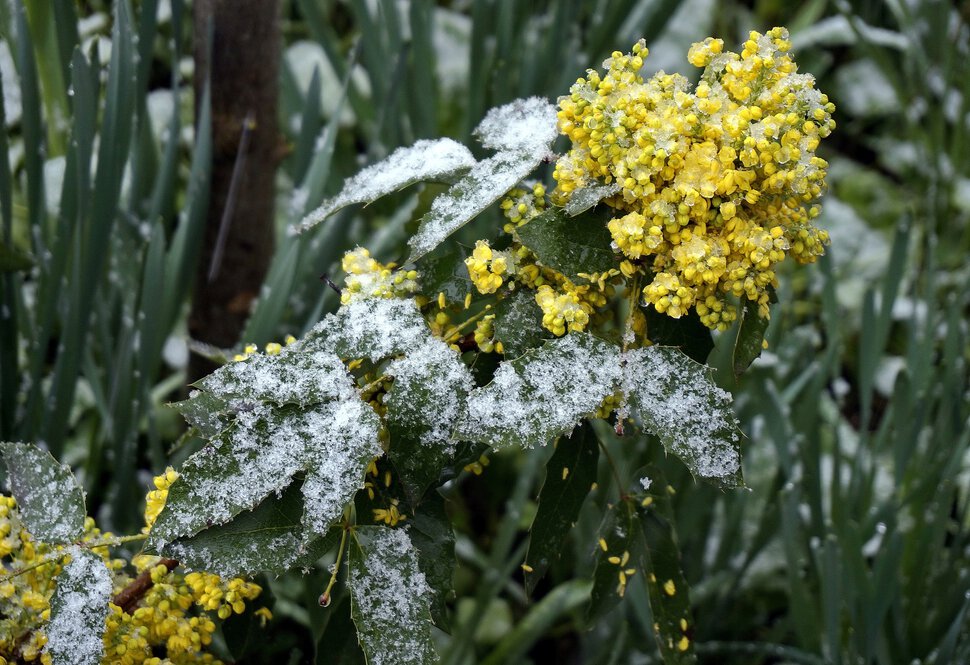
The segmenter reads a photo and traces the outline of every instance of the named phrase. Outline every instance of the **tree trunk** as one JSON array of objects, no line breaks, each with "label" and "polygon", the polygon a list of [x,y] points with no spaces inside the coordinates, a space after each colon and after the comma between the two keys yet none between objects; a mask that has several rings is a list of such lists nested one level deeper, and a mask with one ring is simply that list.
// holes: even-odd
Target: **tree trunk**
[{"label": "tree trunk", "polygon": [[[280,53],[279,0],[195,0],[193,11],[195,39],[195,91],[197,118],[207,79],[210,84],[212,119],[213,159],[210,197],[202,255],[196,274],[193,302],[188,324],[192,339],[226,349],[238,343],[252,303],[258,294],[273,254],[275,181],[279,141],[277,122],[278,78]],[[205,359],[193,354],[189,369],[190,380],[198,379],[215,368]]]}]

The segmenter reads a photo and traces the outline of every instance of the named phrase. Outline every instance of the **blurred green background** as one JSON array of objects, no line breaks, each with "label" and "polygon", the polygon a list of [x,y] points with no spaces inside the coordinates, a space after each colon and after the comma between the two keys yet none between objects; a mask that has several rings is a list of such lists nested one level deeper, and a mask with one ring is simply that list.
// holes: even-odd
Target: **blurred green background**
[{"label": "blurred green background", "polygon": [[[279,85],[279,126],[286,149],[276,177],[276,251],[239,345],[298,336],[339,302],[318,276],[335,273],[342,253],[360,243],[382,261],[403,259],[407,234],[437,189],[410,189],[361,210],[349,208],[305,236],[291,238],[285,231],[361,167],[421,138],[448,136],[464,141],[489,107],[526,95],[557,99],[584,70],[645,36],[651,51],[643,72],[676,71],[696,77],[685,58],[690,42],[717,35],[735,50],[751,30],[788,26],[798,64],[836,104],[838,128],[818,152],[831,163],[821,222],[833,239],[821,263],[784,271],[764,354],[737,385],[727,369],[717,376],[732,391],[747,441],[743,451],[748,491],[725,493],[698,484],[646,439],[609,437],[609,449],[627,475],[648,460],[661,464],[674,486],[677,525],[697,628],[693,637],[703,663],[970,663],[970,389],[969,384],[970,244],[970,2],[934,0],[672,1],[448,2],[285,0],[280,3],[283,47]],[[0,74],[3,96],[0,142],[0,438],[40,442],[78,471],[93,513],[107,529],[135,531],[149,476],[191,452],[179,416],[164,406],[184,392],[189,348],[186,319],[202,244],[212,153],[206,105],[193,97],[192,6],[182,0],[22,2],[0,3]],[[455,483],[447,505],[456,527],[458,561],[451,636],[440,635],[446,662],[658,663],[645,591],[639,588],[605,620],[587,630],[574,604],[558,602],[570,579],[588,574],[598,512],[591,505],[569,536],[570,547],[532,601],[526,600],[518,569],[545,450],[497,454],[481,476],[468,474]],[[317,605],[327,561],[309,574],[267,580],[276,617],[269,639],[239,646],[244,617],[226,625],[226,646],[243,662],[359,662],[344,598],[325,610]],[[460,242],[496,234],[500,214],[493,210],[462,231]],[[708,362],[728,369],[730,350],[718,343]]]}]

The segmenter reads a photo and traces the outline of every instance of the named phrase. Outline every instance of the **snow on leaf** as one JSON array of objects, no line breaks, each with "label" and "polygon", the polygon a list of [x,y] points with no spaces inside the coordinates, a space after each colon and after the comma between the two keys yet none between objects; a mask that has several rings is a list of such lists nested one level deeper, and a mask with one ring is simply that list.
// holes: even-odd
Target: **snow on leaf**
[{"label": "snow on leaf", "polygon": [[641,418],[645,427],[659,438],[669,453],[676,455],[685,463],[694,475],[722,488],[734,488],[742,485],[740,462],[740,433],[731,404],[731,396],[713,384],[709,369],[695,362],[674,347],[655,346],[631,351],[624,355],[623,386],[633,412]]},{"label": "snow on leaf", "polygon": [[48,543],[65,543],[80,538],[84,529],[85,510],[83,495],[69,467],[58,463],[49,453],[29,444],[3,442],[0,446],[0,450],[8,469],[8,478],[12,493],[18,504],[21,516],[27,528],[35,538]]},{"label": "snow on leaf", "polygon": [[548,153],[550,144],[557,138],[557,110],[548,100],[536,97],[515,100],[502,106],[491,109],[473,132],[485,148],[501,151],[530,151],[540,153]]},{"label": "snow on leaf", "polygon": [[388,421],[406,430],[424,446],[441,448],[449,453],[453,451],[455,441],[452,437],[455,425],[464,414],[467,396],[474,386],[473,377],[457,352],[441,340],[433,337],[429,331],[424,342],[405,356],[392,362],[386,372],[395,379],[387,397]]},{"label": "snow on leaf", "polygon": [[371,459],[381,452],[378,436],[379,419],[371,408],[356,397],[336,402],[326,402],[303,409],[294,406],[276,407],[261,404],[237,414],[235,423],[217,439],[187,460],[151,533],[152,542],[157,548],[177,538],[191,536],[212,525],[225,523],[244,510],[253,509],[270,493],[282,491],[299,471],[308,473],[303,489],[305,500],[304,525],[311,534],[323,535],[363,483],[364,470]]},{"label": "snow on leaf", "polygon": [[618,347],[584,333],[573,333],[561,338],[550,341],[514,360],[501,363],[491,383],[472,392],[468,404],[468,415],[459,426],[458,434],[463,438],[496,447],[512,445],[528,446],[543,445],[555,437],[568,432],[584,417],[595,411],[605,399],[615,391],[621,379]]},{"label": "snow on leaf", "polygon": [[225,578],[244,576],[248,577],[264,571],[279,574],[296,566],[310,565],[336,544],[338,530],[333,530],[325,537],[305,542],[302,523],[304,503],[298,482],[294,482],[278,497],[270,494],[255,510],[241,513],[226,524],[209,528],[192,537],[175,541],[166,546],[166,551],[186,568],[213,572]]},{"label": "snow on leaf", "polygon": [[51,656],[52,665],[95,665],[100,662],[103,652],[103,636],[112,586],[110,573],[101,557],[93,552],[75,546],[68,550],[71,560],[56,578],[56,588],[50,602],[50,619],[44,629],[48,639],[44,650]]},{"label": "snow on leaf", "polygon": [[474,386],[474,379],[456,351],[443,341],[432,336],[429,330],[423,343],[404,356],[389,364],[386,372],[395,379],[383,402],[387,408],[386,419],[391,436],[391,444],[388,453],[398,472],[408,497],[412,502],[417,503],[427,488],[438,478],[445,460],[454,454],[456,441],[453,436],[456,425],[465,413],[468,394]]},{"label": "snow on leaf", "polygon": [[404,529],[391,529],[380,526],[364,526],[355,528],[355,541],[349,548],[349,571],[347,585],[351,593],[353,619],[357,629],[359,641],[370,665],[423,665],[438,662],[431,634],[432,625],[430,605],[433,592],[419,568],[417,552]]},{"label": "snow on leaf", "polygon": [[417,232],[408,240],[411,250],[409,261],[414,262],[431,251],[459,228],[473,219],[529,175],[542,159],[542,155],[526,152],[501,152],[479,163],[464,177],[448,190],[434,199],[430,209],[422,218]]},{"label": "snow on leaf", "polygon": [[609,185],[584,187],[573,192],[565,206],[565,212],[570,216],[576,216],[595,206],[603,199],[617,193],[621,189],[618,184],[614,183]]},{"label": "snow on leaf", "polygon": [[435,199],[430,210],[422,219],[418,230],[408,241],[411,248],[410,261],[415,261],[431,251],[456,230],[470,221],[526,177],[542,160],[551,157],[550,146],[557,136],[556,109],[546,100],[534,97],[517,100],[489,111],[474,132],[484,146],[499,151],[494,156],[478,163],[460,180],[446,192]]},{"label": "snow on leaf", "polygon": [[333,352],[344,358],[368,358],[375,362],[390,356],[403,354],[424,342],[429,330],[413,299],[388,299],[374,298],[355,302],[341,307],[337,312],[328,315],[308,332],[305,337],[296,347],[302,351],[323,350]]},{"label": "snow on leaf", "polygon": [[255,354],[244,360],[227,364],[195,384],[209,395],[226,400],[230,405],[240,402],[262,401],[278,404],[310,404],[332,399],[346,399],[354,394],[353,385],[346,380],[343,363],[336,354],[320,351],[306,353],[287,347],[278,355]]},{"label": "snow on leaf", "polygon": [[342,208],[355,203],[369,203],[381,197],[418,182],[429,180],[441,180],[450,181],[466,172],[475,165],[475,159],[466,147],[450,139],[444,138],[433,140],[419,140],[413,146],[400,148],[391,153],[386,159],[367,167],[346,181],[341,192],[334,197],[323,202],[318,208],[307,215],[294,229],[294,233],[301,233],[311,228]]}]

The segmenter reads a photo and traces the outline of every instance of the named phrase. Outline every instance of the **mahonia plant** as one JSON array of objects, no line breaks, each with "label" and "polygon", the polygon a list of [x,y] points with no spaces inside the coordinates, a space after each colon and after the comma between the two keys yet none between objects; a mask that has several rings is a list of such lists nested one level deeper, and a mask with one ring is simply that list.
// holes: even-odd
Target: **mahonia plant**
[{"label": "mahonia plant", "polygon": [[[252,349],[197,383],[188,400],[174,405],[207,444],[184,463],[148,533],[150,550],[190,568],[227,578],[309,566],[334,550],[337,555],[320,602],[329,605],[341,569],[361,647],[371,663],[434,663],[433,625],[447,630],[454,540],[438,488],[461,473],[483,473],[489,450],[557,444],[546,470],[523,568],[529,593],[553,563],[594,482],[602,445],[591,420],[609,419],[618,433],[636,425],[685,464],[693,476],[725,490],[742,486],[739,431],[729,395],[715,386],[705,363],[713,331],[734,330],[734,370],[740,373],[760,354],[781,260],[812,262],[829,240],[814,224],[827,164],[814,151],[833,128],[832,105],[794,65],[786,30],[777,27],[764,35],[753,32],[739,53],[724,52],[721,39],[708,39],[691,47],[687,59],[702,70],[698,84],[663,72],[645,81],[639,73],[648,52],[643,41],[604,62],[605,73],[589,70],[555,106],[539,98],[522,99],[489,111],[474,134],[491,156],[477,161],[467,148],[449,139],[422,140],[361,171],[294,230],[303,232],[347,205],[366,203],[423,180],[449,184],[422,215],[405,262],[383,264],[362,247],[345,254],[341,306],[299,340],[263,354]],[[592,623],[624,598],[629,584],[644,584],[651,603],[658,648],[667,663],[694,662],[688,596],[672,526],[669,486],[657,468],[645,468],[605,507],[599,539],[588,550],[595,563],[586,617]],[[496,203],[507,221],[467,251],[448,237]],[[555,164],[550,184],[528,179],[543,162]],[[568,151],[557,157],[551,146],[560,133],[570,140]],[[487,354],[496,357],[494,372],[480,372],[476,361]],[[106,590],[89,602],[104,619]]]}]

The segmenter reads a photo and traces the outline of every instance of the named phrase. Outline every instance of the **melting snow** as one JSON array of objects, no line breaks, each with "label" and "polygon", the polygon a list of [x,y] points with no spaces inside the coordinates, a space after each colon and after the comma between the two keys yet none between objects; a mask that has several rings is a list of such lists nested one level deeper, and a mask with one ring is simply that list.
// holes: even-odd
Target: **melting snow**
[{"label": "melting snow", "polygon": [[48,640],[44,650],[51,656],[54,665],[97,665],[103,654],[103,636],[112,588],[110,573],[100,556],[90,551],[74,546],[66,551],[72,558],[56,579],[56,589],[51,601],[51,618],[45,628]]}]

